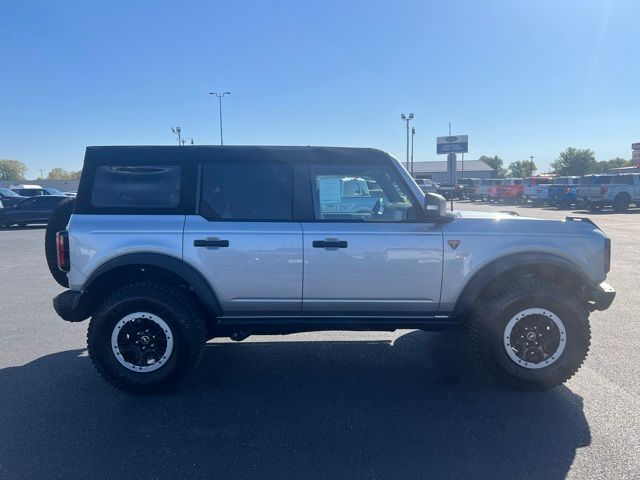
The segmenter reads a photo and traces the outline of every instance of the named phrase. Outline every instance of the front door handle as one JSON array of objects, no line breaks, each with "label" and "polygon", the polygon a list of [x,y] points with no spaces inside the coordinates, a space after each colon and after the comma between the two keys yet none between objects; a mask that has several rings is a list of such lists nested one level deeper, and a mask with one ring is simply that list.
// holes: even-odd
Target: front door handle
[{"label": "front door handle", "polygon": [[229,240],[213,239],[198,239],[193,242],[194,247],[229,247]]},{"label": "front door handle", "polygon": [[325,240],[319,240],[311,242],[314,248],[348,248],[348,242],[335,239],[327,239]]}]

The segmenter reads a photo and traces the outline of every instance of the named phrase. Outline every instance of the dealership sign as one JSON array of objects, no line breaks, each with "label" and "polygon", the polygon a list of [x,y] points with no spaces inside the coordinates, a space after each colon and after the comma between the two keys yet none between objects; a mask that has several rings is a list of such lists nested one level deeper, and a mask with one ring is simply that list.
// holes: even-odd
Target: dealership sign
[{"label": "dealership sign", "polygon": [[459,135],[453,136],[449,136],[441,137],[437,137],[437,154],[462,153],[468,153],[468,135]]}]

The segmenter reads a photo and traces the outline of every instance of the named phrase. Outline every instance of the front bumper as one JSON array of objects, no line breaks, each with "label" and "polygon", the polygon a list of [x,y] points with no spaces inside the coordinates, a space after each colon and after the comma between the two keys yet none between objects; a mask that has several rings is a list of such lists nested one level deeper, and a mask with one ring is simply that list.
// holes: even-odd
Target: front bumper
[{"label": "front bumper", "polygon": [[53,306],[57,314],[64,320],[71,322],[79,322],[91,317],[91,312],[85,295],[81,292],[70,290],[68,290],[53,298]]},{"label": "front bumper", "polygon": [[615,289],[608,284],[604,282],[591,289],[590,294],[589,303],[591,311],[595,310],[602,311],[608,309],[614,300],[616,293]]}]

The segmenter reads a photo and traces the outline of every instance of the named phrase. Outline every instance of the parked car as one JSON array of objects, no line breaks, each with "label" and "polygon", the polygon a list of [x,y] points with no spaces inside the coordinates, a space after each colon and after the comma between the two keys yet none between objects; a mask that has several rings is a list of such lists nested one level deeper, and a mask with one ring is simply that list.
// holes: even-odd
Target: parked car
[{"label": "parked car", "polygon": [[494,186],[499,179],[495,179],[482,179],[479,184],[475,195],[473,200],[477,200],[488,201],[489,199],[489,187]]},{"label": "parked car", "polygon": [[462,186],[462,198],[471,200],[475,201],[480,182],[480,178],[462,178],[457,180],[457,185]]},{"label": "parked car", "polygon": [[527,203],[530,201],[535,204],[539,204],[538,195],[541,191],[541,185],[548,185],[553,183],[553,177],[545,176],[526,177],[523,182],[523,187],[522,202]]},{"label": "parked car", "polygon": [[443,183],[439,184],[437,193],[442,196],[447,200],[459,200],[463,198],[463,189],[461,185],[457,184],[453,185],[449,183]]},{"label": "parked car", "polygon": [[[336,219],[338,215],[347,215],[350,219],[353,214],[361,214],[366,217],[371,215],[372,210],[376,204],[385,201],[378,195],[373,195],[371,192],[384,192],[373,179],[367,179],[359,177],[346,177],[324,176],[321,175],[317,177],[315,187],[319,194],[320,207],[324,213],[331,213]],[[371,191],[369,189],[371,184]]]},{"label": "parked car", "polygon": [[416,183],[424,193],[437,193],[438,191],[439,185],[434,182],[430,179],[423,178],[414,179]]},{"label": "parked car", "polygon": [[6,188],[0,188],[0,201],[4,207],[10,207],[14,206],[18,203],[28,197],[22,196],[11,190]]},{"label": "parked car", "polygon": [[11,185],[9,188],[16,193],[22,196],[26,197],[30,197],[48,195],[48,194],[40,185],[24,184],[20,184],[18,185]]},{"label": "parked car", "polygon": [[12,207],[7,207],[0,210],[0,228],[7,228],[15,224],[19,226],[24,226],[30,224],[38,224],[47,223],[52,212],[61,200],[69,198],[65,196],[43,195],[24,199]]},{"label": "parked car", "polygon": [[601,207],[600,203],[591,200],[599,200],[601,197],[601,187],[606,186],[611,183],[614,175],[608,174],[595,174],[591,175],[586,175],[580,178],[578,184],[576,196],[576,200],[578,208],[587,208],[592,211],[599,211]]},{"label": "parked car", "polygon": [[555,178],[553,184],[548,187],[548,201],[550,205],[562,209],[571,208],[572,205],[576,204],[577,198],[577,188],[580,177],[576,176],[563,176]]},{"label": "parked car", "polygon": [[519,204],[522,200],[523,191],[524,187],[522,178],[505,178],[503,183],[497,186],[497,194],[498,200],[507,203]]},{"label": "parked car", "polygon": [[494,183],[489,185],[487,189],[487,196],[489,202],[494,203],[499,201],[499,190],[500,186],[504,184],[505,179],[494,179]]},{"label": "parked car", "polygon": [[[626,174],[613,175],[609,183],[601,183],[598,192],[586,192],[587,204],[591,210],[598,210],[606,206],[612,206],[615,212],[625,212],[633,202],[636,206],[640,206],[640,173],[624,173]],[[583,190],[583,197],[585,192]]]},{"label": "parked car", "polygon": [[[78,197],[63,201],[53,214],[45,236],[46,258],[53,276],[66,290],[52,301],[56,312],[68,322],[89,319],[88,352],[100,375],[116,387],[136,393],[170,388],[196,366],[208,339],[225,336],[239,341],[251,335],[280,334],[320,330],[371,330],[468,328],[470,348],[496,378],[521,389],[544,389],[563,383],[579,369],[589,351],[589,311],[608,309],[616,292],[604,282],[610,269],[611,240],[590,220],[569,217],[566,221],[541,220],[490,212],[448,212],[442,196],[422,192],[396,158],[372,149],[305,147],[192,147],[88,147]],[[383,192],[368,216],[326,209],[321,198],[320,179],[364,179],[375,181]]]}]

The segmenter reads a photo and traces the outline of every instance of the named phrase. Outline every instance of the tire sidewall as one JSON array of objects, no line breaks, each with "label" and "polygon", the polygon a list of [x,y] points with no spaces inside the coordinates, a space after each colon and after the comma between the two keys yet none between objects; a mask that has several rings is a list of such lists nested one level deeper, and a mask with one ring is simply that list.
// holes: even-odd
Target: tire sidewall
[{"label": "tire sidewall", "polygon": [[[526,296],[512,295],[502,301],[498,311],[489,322],[484,322],[482,328],[487,329],[483,342],[484,352],[505,374],[516,380],[541,386],[554,385],[572,375],[585,358],[589,347],[589,336],[586,315],[556,297],[544,294],[531,294]],[[518,313],[529,308],[541,308],[552,312],[559,317],[564,325],[566,334],[566,342],[564,350],[559,358],[549,366],[536,369],[527,368],[517,365],[508,355],[503,341],[506,326],[512,317]]]},{"label": "tire sidewall", "polygon": [[[91,327],[92,331],[88,341],[89,352],[93,361],[102,373],[109,376],[118,383],[122,383],[132,389],[145,389],[151,386],[160,386],[170,383],[186,369],[191,363],[191,358],[198,353],[191,350],[188,334],[181,318],[181,313],[170,306],[156,299],[133,297],[120,301],[107,310],[99,311],[91,320]],[[149,372],[137,372],[130,370],[120,363],[112,349],[111,342],[112,333],[117,323],[127,315],[136,312],[148,312],[156,315],[166,322],[170,329],[174,340],[172,353],[166,363],[156,370]]]}]

